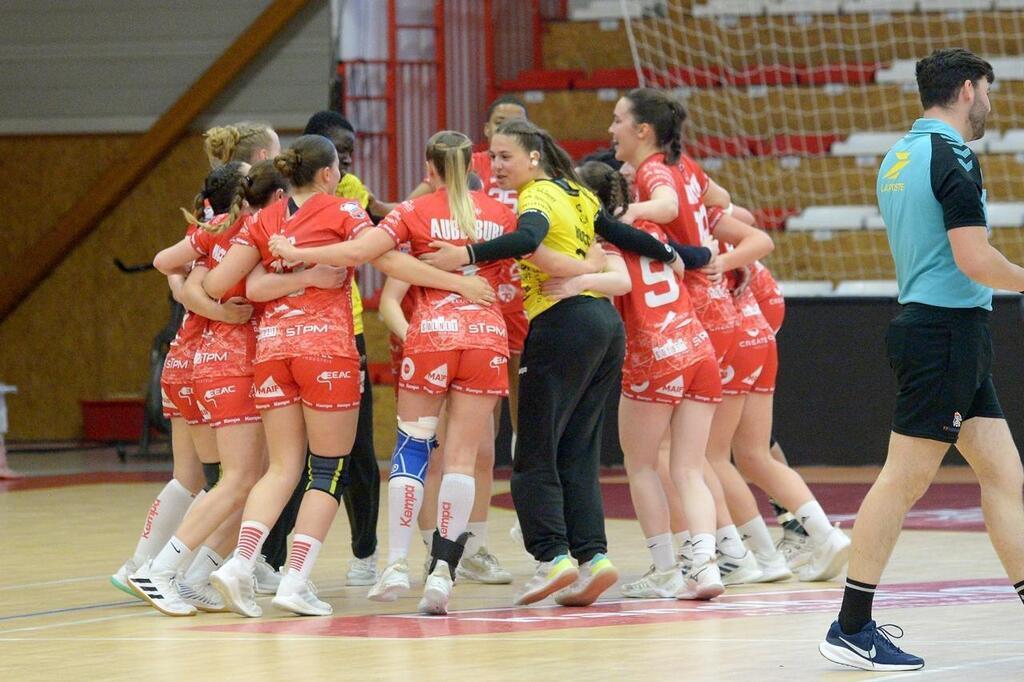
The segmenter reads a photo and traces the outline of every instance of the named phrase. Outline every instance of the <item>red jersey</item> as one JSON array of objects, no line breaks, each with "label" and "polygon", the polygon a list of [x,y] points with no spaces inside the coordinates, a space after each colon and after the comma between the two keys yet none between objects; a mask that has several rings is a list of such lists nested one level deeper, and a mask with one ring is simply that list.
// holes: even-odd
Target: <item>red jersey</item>
[{"label": "red jersey", "polygon": [[[626,356],[623,368],[623,375],[639,384],[644,380],[676,373],[715,355],[708,334],[696,316],[688,293],[673,270],[666,264],[629,252],[622,252],[632,283],[632,290],[615,301],[624,322],[627,337]],[[667,243],[667,239],[661,228],[652,222],[640,220],[633,226]]]},{"label": "red jersey", "polygon": [[[416,307],[411,317],[405,345],[405,353],[415,353],[477,348],[490,350],[508,355],[507,330],[500,310],[495,307],[477,305],[454,293],[432,288],[412,287]],[[443,188],[435,192],[401,204],[380,223],[398,245],[409,241],[411,255],[416,256],[432,251],[429,242],[438,240],[461,246],[471,243],[450,216],[447,191]],[[476,210],[476,238],[481,241],[489,240],[515,230],[516,218],[510,209],[480,192],[470,192]],[[501,271],[507,264],[495,261],[462,267],[462,274],[483,276],[497,289],[500,284]]]},{"label": "red jersey", "polygon": [[[206,318],[190,312],[186,310],[180,327],[171,343],[162,369],[161,378],[163,382],[180,384],[191,383],[193,372],[193,358],[200,345],[203,333],[210,321]],[[185,237],[191,241],[194,234],[201,229],[194,225],[189,225]],[[216,225],[219,218],[221,222],[228,216],[224,215],[214,217],[213,221]]]},{"label": "red jersey", "polygon": [[[497,298],[503,313],[507,315],[523,313],[523,292],[520,283],[519,265],[515,259],[510,259],[502,262],[505,266],[502,270],[499,284],[496,288]],[[492,172],[490,155],[488,151],[473,152],[471,163],[471,170],[479,176],[483,184],[482,190],[485,194],[508,207],[514,212],[517,210],[518,194],[514,189],[506,190],[499,187]]]},{"label": "red jersey", "polygon": [[[352,314],[351,273],[350,268],[345,286],[334,289],[321,289],[310,287],[266,303],[258,324],[256,362],[295,357],[360,357],[355,345]],[[262,263],[269,273],[298,272],[306,267],[305,263],[284,261],[272,255],[268,247],[269,237],[274,234],[284,235],[299,248],[325,245],[346,241],[373,224],[357,202],[318,193],[309,198],[296,212],[291,210],[292,200],[284,199],[262,209],[247,220],[242,229],[232,238],[231,242],[259,249]]]},{"label": "red jersey", "polygon": [[[252,376],[256,350],[256,327],[262,307],[257,305],[252,316],[246,323],[234,324],[211,320],[203,333],[201,342],[194,357],[193,378],[197,381],[233,377]],[[240,217],[235,223],[222,232],[216,234],[200,229],[192,233],[189,238],[194,250],[203,256],[204,264],[212,270],[222,262],[230,247],[231,241],[242,229],[245,219]],[[220,299],[221,303],[235,297],[245,297],[245,280],[243,279],[226,292]]]},{"label": "red jersey", "polygon": [[[666,185],[675,191],[679,199],[679,211],[676,219],[662,226],[669,237],[685,245],[700,246],[712,233],[707,211],[701,198],[709,186],[708,178],[697,164],[684,155],[676,166],[669,166],[664,163],[664,154],[658,153],[647,158],[636,170],[636,200],[641,201],[650,200],[655,189]],[[700,271],[688,270],[684,279],[696,313],[707,330],[712,331],[733,328],[739,323],[731,302],[729,293],[723,283],[713,283]]]},{"label": "red jersey", "polygon": [[753,291],[755,297],[759,303],[766,302],[776,303],[775,299],[781,299],[782,295],[781,290],[768,268],[761,264],[759,260],[753,264],[753,272],[751,276],[750,287]]}]

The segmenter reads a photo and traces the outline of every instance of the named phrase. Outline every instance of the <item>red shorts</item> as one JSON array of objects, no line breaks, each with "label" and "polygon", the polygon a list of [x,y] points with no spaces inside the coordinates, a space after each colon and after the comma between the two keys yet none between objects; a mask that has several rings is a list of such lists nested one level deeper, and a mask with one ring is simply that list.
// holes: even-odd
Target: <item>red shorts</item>
[{"label": "red shorts", "polygon": [[768,347],[763,368],[751,390],[757,393],[771,394],[775,392],[778,369],[778,352],[776,340],[772,339],[768,345]]},{"label": "red shorts", "polygon": [[684,399],[713,403],[722,402],[722,387],[717,363],[713,357],[706,357],[700,361],[682,370],[658,378],[637,383],[623,379],[621,393],[627,398],[639,401],[677,405]]},{"label": "red shorts", "polygon": [[520,309],[517,311],[503,311],[502,314],[506,325],[508,346],[510,354],[522,354],[529,325],[528,319],[524,310]]},{"label": "red shorts", "polygon": [[254,400],[253,377],[228,377],[202,380],[195,383],[196,405],[212,428],[231,425],[261,422]]},{"label": "red shorts", "polygon": [[762,373],[766,361],[770,336],[762,335],[753,339],[749,339],[741,332],[740,339],[721,366],[722,393],[726,395],[742,395],[750,392]]},{"label": "red shorts", "polygon": [[734,348],[739,331],[739,327],[733,327],[715,331],[707,331],[716,355],[717,362],[721,365],[725,362],[725,358]]},{"label": "red shorts", "polygon": [[780,295],[760,300],[758,302],[762,314],[775,333],[777,333],[781,327],[785,316],[785,299]]},{"label": "red shorts", "polygon": [[398,337],[393,334],[389,334],[390,367],[391,371],[393,387],[397,397],[398,386],[404,350],[404,345]]},{"label": "red shorts", "polygon": [[207,422],[200,411],[194,398],[193,387],[191,383],[173,383],[161,382],[161,393],[163,414],[167,419],[182,418],[190,425],[198,425]]},{"label": "red shorts", "polygon": [[340,411],[354,409],[359,406],[362,386],[359,359],[354,357],[299,357],[276,359],[258,363],[254,366],[255,404],[258,410],[267,410],[286,406],[301,400],[304,405],[313,409],[325,411]]},{"label": "red shorts", "polygon": [[399,380],[399,388],[412,391],[420,391],[435,395],[445,394],[449,389],[467,393],[502,397],[508,395],[509,382],[506,356],[493,350],[475,349],[426,352],[408,354],[403,358]]}]

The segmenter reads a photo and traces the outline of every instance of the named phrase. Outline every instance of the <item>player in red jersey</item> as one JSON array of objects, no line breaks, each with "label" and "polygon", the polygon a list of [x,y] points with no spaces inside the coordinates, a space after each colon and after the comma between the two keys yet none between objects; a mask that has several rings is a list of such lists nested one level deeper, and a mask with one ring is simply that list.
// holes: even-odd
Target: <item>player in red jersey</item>
[{"label": "player in red jersey", "polygon": [[[508,357],[507,332],[499,308],[479,305],[449,291],[421,285],[414,290],[416,305],[409,325],[399,381],[398,413],[399,427],[389,486],[389,565],[368,595],[371,600],[392,601],[409,588],[407,554],[413,523],[422,500],[423,479],[442,406],[448,399],[448,427],[444,471],[439,492],[437,522],[431,549],[432,563],[419,609],[424,613],[445,614],[466,539],[465,534],[476,490],[473,475],[477,447],[496,402],[508,392],[506,365]],[[390,249],[408,241],[414,257],[433,250],[432,244],[441,241],[462,247],[473,241],[491,239],[514,230],[515,215],[506,207],[480,193],[469,193],[467,183],[472,142],[459,132],[441,131],[429,138],[426,155],[428,175],[439,190],[399,206],[363,238],[341,245],[307,249],[295,248],[282,238],[275,239],[271,247],[283,258],[345,265],[359,259],[359,248],[388,240]],[[497,284],[501,263],[467,267],[463,269]]]},{"label": "player in red jersey", "polygon": [[[248,395],[251,386],[232,384],[208,386],[196,375],[196,368],[205,362],[204,343],[209,339],[211,327],[231,336],[244,335],[252,325],[248,319],[238,324],[208,320],[194,349],[191,385],[193,404],[202,417],[217,433],[215,451],[220,456],[224,474],[219,482],[181,523],[153,560],[135,571],[128,580],[133,588],[160,611],[169,615],[194,615],[197,605],[207,610],[221,610],[224,605],[185,588],[188,598],[183,601],[178,594],[177,575],[189,567],[195,550],[206,539],[210,546],[206,548],[216,559],[231,548],[230,541],[236,522],[234,518],[258,473],[262,446],[262,434],[258,424],[221,429],[224,417],[245,416],[246,410],[213,414],[211,408],[219,402],[226,403],[240,392]],[[197,197],[195,213],[186,215],[194,227],[183,241],[159,253],[154,262],[165,272],[180,273],[190,263],[209,255],[195,245],[203,241],[214,242],[219,234],[238,228],[233,223],[240,208],[230,202],[236,196],[248,164],[229,163],[210,172],[201,195]],[[235,291],[218,303],[245,301]],[[184,296],[185,303],[193,308],[209,302],[195,302]]]},{"label": "player in red jersey", "polygon": [[[655,566],[631,595],[624,586],[626,596],[651,596],[640,592],[652,592],[655,596],[688,599],[711,599],[724,591],[715,557],[715,501],[704,477],[705,453],[716,404],[721,401],[722,390],[715,353],[709,337],[695,314],[687,290],[681,283],[682,267],[675,269],[627,251],[622,254],[633,288],[615,300],[625,324],[627,340],[619,413],[619,433],[634,502]],[[666,430],[671,432],[670,462],[671,480],[682,503],[692,536],[693,562],[686,579],[677,568],[670,531],[668,502],[658,473],[659,449]],[[604,163],[592,162],[580,168],[581,179],[596,192],[606,210],[617,216],[628,208],[628,185],[623,176]],[[665,233],[653,222],[638,219],[633,225],[667,243]],[[712,254],[708,249],[702,249],[709,261]]]}]

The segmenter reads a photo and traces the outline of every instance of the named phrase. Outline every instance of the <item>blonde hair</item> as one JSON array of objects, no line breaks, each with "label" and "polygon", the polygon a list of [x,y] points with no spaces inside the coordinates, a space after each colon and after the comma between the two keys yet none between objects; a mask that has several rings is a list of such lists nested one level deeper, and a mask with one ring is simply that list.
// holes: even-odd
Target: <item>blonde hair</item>
[{"label": "blonde hair", "polygon": [[208,129],[204,134],[204,148],[211,166],[215,168],[231,161],[240,161],[252,163],[256,154],[261,150],[269,150],[273,142],[274,131],[269,124],[261,122],[242,121],[232,125],[219,126]]},{"label": "blonde hair", "polygon": [[[243,164],[239,162],[230,162],[212,170],[205,179],[203,189],[194,199],[192,211],[181,208],[187,222],[213,234],[218,234],[234,223],[240,213],[241,205],[235,206],[235,200],[244,183]],[[213,220],[217,215],[228,214],[228,219],[214,224]]]},{"label": "blonde hair", "polygon": [[449,208],[452,218],[467,237],[472,241],[476,241],[476,208],[469,193],[468,178],[472,155],[472,143],[466,135],[455,131],[439,131],[429,138],[426,150],[426,158],[434,166],[447,189]]}]

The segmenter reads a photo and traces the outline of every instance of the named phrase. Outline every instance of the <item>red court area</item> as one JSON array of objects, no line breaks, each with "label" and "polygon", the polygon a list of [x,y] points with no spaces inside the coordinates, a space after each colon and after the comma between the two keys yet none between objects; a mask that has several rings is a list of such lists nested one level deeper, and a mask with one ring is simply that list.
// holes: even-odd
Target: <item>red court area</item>
[{"label": "red court area", "polygon": [[[934,530],[983,531],[984,525],[980,504],[980,490],[976,484],[953,483],[934,484],[909,513],[904,524],[905,529]],[[831,520],[840,522],[842,527],[850,528],[861,502],[871,486],[865,483],[821,483],[809,485]],[[628,485],[624,482],[605,482],[601,484],[606,518],[623,519],[636,519]],[[494,496],[492,503],[496,506],[513,509],[511,495],[506,493]],[[771,518],[773,513],[766,496],[755,490],[762,513]]]}]

